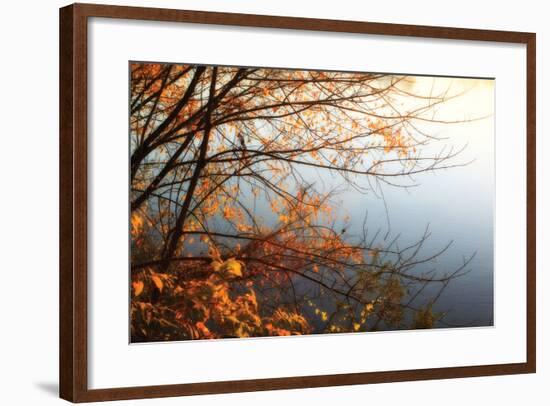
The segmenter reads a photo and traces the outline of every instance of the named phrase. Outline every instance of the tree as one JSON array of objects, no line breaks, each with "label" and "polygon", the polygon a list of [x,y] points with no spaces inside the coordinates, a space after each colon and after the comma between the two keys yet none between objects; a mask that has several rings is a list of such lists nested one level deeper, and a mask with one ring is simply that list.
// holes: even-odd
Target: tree
[{"label": "tree", "polygon": [[412,300],[427,284],[440,283],[443,289],[450,280],[464,274],[467,263],[448,275],[417,275],[412,269],[431,259],[418,257],[429,230],[415,244],[399,250],[394,241],[384,246],[367,234],[366,217],[362,235],[346,234],[349,221],[333,203],[339,187],[326,190],[315,181],[329,175],[364,193],[375,190],[381,183],[396,187],[408,187],[414,174],[458,166],[454,159],[460,152],[451,149],[430,155],[422,152],[435,137],[419,129],[418,122],[435,121],[434,108],[458,94],[418,95],[410,92],[412,77],[380,74],[162,64],[135,63],[131,65],[130,124],[132,341],[139,341],[296,334],[319,332],[365,331],[384,328],[431,327],[441,317],[430,310],[438,295],[417,309],[411,306]]}]

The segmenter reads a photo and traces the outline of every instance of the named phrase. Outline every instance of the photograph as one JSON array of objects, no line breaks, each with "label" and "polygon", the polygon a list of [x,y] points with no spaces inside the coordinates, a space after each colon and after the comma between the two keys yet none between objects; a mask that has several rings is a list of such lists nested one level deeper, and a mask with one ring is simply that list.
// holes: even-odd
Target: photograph
[{"label": "photograph", "polygon": [[345,333],[367,333],[400,330],[493,327],[495,152],[495,78],[433,76],[364,71],[360,72],[130,61],[128,92],[129,159],[129,181],[128,224],[129,256],[129,343]]}]

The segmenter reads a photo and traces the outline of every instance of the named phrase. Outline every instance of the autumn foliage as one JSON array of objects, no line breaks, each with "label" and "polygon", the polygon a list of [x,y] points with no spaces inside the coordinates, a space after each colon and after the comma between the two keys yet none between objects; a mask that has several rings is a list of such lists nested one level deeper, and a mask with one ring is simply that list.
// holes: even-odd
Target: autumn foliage
[{"label": "autumn foliage", "polygon": [[[346,233],[351,223],[364,220],[350,218],[336,203],[339,183],[366,193],[384,184],[400,188],[416,173],[451,167],[457,152],[432,155],[421,153],[432,137],[418,130],[416,123],[432,119],[433,108],[448,99],[447,95],[416,96],[410,92],[412,78],[392,75],[190,65],[131,63],[130,76],[130,131],[131,337],[133,342],[364,331],[393,328],[430,328],[441,317],[431,311],[432,300],[413,308],[408,299],[426,284],[439,283],[443,286],[461,273],[462,268],[446,276],[427,276],[414,273],[414,266],[431,259],[417,257],[427,232],[416,243],[401,250],[368,237],[365,225],[361,234]],[[327,176],[334,187],[321,187]],[[409,99],[405,109],[400,102]]]}]

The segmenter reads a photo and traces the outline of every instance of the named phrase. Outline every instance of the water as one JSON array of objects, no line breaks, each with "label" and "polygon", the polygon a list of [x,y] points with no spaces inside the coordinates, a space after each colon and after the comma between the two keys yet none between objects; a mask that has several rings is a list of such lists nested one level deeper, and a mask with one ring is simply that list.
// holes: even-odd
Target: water
[{"label": "water", "polygon": [[[441,295],[434,307],[434,311],[446,313],[445,322],[449,325],[487,326],[493,324],[493,222],[492,201],[470,185],[453,181],[445,182],[427,175],[422,185],[409,193],[402,190],[387,189],[384,193],[387,207],[387,214],[382,200],[371,195],[359,195],[351,192],[347,195],[342,196],[342,206],[348,210],[352,218],[360,218],[368,208],[368,228],[374,230],[387,230],[389,221],[389,233],[385,241],[390,241],[399,234],[398,242],[401,248],[414,243],[421,238],[427,225],[429,225],[430,235],[423,245],[420,257],[428,257],[435,254],[452,242],[449,248],[435,259],[415,269],[417,273],[434,268],[438,274],[449,274],[462,265],[465,258],[475,255],[466,268],[469,273],[451,281]],[[440,285],[434,285],[426,289],[418,299],[428,299],[439,291]],[[477,165],[467,168],[457,168],[465,173],[464,178],[469,179],[476,174]],[[361,232],[354,221],[350,234]],[[492,190],[488,189],[483,192],[492,195]]]},{"label": "water", "polygon": [[[399,234],[399,244],[403,247],[418,240],[428,224],[432,234],[423,247],[424,257],[436,253],[452,241],[452,245],[433,262],[425,265],[425,269],[436,269],[439,274],[450,273],[462,264],[465,258],[475,254],[467,269],[471,272],[452,281],[444,291],[434,307],[435,311],[446,312],[446,325],[488,326],[493,324],[493,293],[495,272],[493,266],[494,194],[494,146],[495,140],[493,117],[466,123],[447,125],[433,125],[427,129],[442,139],[431,144],[427,151],[437,151],[444,147],[458,149],[464,146],[464,150],[454,161],[460,163],[469,163],[463,166],[415,175],[412,183],[419,185],[408,190],[384,185],[382,191],[384,199],[374,193],[361,194],[349,189],[339,196],[341,206],[348,212],[352,219],[362,219],[368,209],[368,228],[374,230],[389,231],[387,242]],[[472,111],[481,117],[486,111],[493,113],[493,86],[482,86],[471,91],[461,100],[451,103],[441,115],[446,116],[461,114],[472,117]],[[424,298],[429,298],[440,287],[434,286],[424,292]],[[351,233],[360,231],[358,225],[361,221],[353,221]]]}]

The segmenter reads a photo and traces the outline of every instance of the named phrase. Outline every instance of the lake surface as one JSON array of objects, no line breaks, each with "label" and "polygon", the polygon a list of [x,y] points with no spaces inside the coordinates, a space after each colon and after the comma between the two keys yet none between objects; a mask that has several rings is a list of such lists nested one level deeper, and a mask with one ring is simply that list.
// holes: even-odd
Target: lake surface
[{"label": "lake surface", "polygon": [[[363,217],[368,210],[368,228],[374,231],[380,229],[383,235],[388,231],[387,242],[399,235],[399,246],[404,247],[419,240],[428,224],[432,234],[423,246],[422,256],[427,257],[436,253],[452,241],[451,246],[431,263],[418,267],[418,272],[434,269],[440,274],[450,274],[462,264],[465,258],[475,255],[467,267],[469,273],[451,281],[434,306],[435,311],[446,313],[445,321],[449,324],[438,326],[491,326],[494,319],[493,296],[495,275],[493,253],[495,175],[494,166],[494,121],[492,117],[466,123],[437,125],[423,128],[443,139],[432,144],[427,151],[439,151],[444,148],[465,149],[454,161],[460,163],[469,163],[463,166],[415,175],[411,183],[419,185],[408,190],[384,185],[376,197],[375,193],[362,194],[350,189],[339,195],[340,206],[347,211],[353,220],[349,234],[359,233]],[[490,83],[471,89],[462,99],[449,104],[440,114],[445,117],[459,116],[466,118],[493,114],[494,98],[494,86]],[[423,291],[424,298],[428,298],[438,291],[439,285]]]},{"label": "lake surface", "polygon": [[[421,238],[427,225],[431,234],[424,244],[418,257],[423,258],[436,254],[451,243],[448,249],[432,261],[416,267],[414,273],[418,274],[433,269],[440,275],[451,273],[462,265],[465,258],[475,255],[466,268],[469,273],[452,280],[443,292],[434,307],[434,311],[446,313],[445,321],[450,326],[485,326],[493,324],[493,216],[492,199],[479,194],[482,192],[466,182],[461,184],[456,181],[443,182],[426,176],[425,182],[413,192],[409,193],[401,190],[388,190],[384,192],[387,208],[387,214],[382,200],[371,196],[360,196],[351,192],[342,198],[342,206],[348,210],[352,218],[361,218],[368,209],[368,227],[374,231],[380,229],[383,236],[389,225],[389,233],[385,239],[388,243],[398,235],[398,243],[401,248],[414,243]],[[428,299],[434,296],[440,288],[440,283],[427,287],[418,299]],[[476,176],[476,164],[471,167],[456,169],[469,174],[468,178]],[[351,224],[350,235],[361,232],[358,221]],[[483,193],[492,195],[492,188],[487,188]],[[413,198],[420,193],[423,198]],[[385,241],[379,237],[382,246]]]}]

